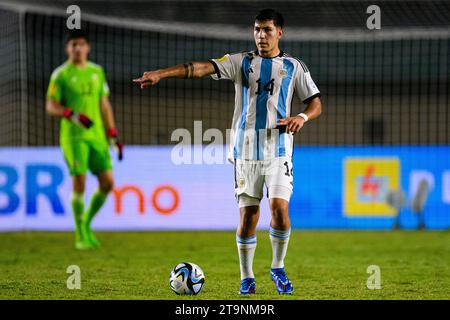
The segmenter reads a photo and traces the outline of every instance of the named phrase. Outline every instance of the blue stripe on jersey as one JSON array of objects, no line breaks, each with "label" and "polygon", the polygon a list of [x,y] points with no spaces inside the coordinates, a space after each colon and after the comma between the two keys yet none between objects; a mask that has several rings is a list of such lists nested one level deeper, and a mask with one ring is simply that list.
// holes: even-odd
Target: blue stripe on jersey
[{"label": "blue stripe on jersey", "polygon": [[[287,71],[287,75],[282,79],[279,97],[278,101],[277,114],[277,123],[278,120],[286,117],[287,105],[287,96],[291,82],[293,77],[294,64],[287,59],[283,59],[283,69]],[[285,143],[285,137],[287,133],[279,131],[278,141],[277,156],[286,156]]]},{"label": "blue stripe on jersey", "polygon": [[267,59],[263,58],[261,63],[260,76],[260,86],[259,84],[260,92],[257,97],[256,106],[256,116],[255,133],[257,145],[257,160],[263,160],[264,152],[264,146],[260,146],[259,135],[260,129],[266,129],[267,113],[267,104],[269,96],[269,92],[263,88],[270,83],[272,74],[272,59]]},{"label": "blue stripe on jersey", "polygon": [[238,128],[236,133],[237,137],[233,152],[234,154],[234,158],[237,159],[241,155],[243,148],[243,144],[245,129],[247,110],[248,112],[248,105],[249,83],[249,78],[250,60],[247,55],[243,60],[241,65],[242,85],[242,110]]}]

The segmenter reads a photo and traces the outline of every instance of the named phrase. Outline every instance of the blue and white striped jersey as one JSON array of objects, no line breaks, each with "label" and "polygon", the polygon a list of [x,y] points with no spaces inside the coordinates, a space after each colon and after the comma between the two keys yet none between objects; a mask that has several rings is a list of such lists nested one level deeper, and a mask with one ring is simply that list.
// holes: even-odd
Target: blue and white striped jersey
[{"label": "blue and white striped jersey", "polygon": [[218,59],[212,59],[216,73],[212,75],[213,79],[228,79],[233,81],[235,85],[235,106],[230,137],[229,160],[239,159],[250,160],[265,160],[285,156],[292,156],[293,144],[293,135],[285,132],[285,128],[277,125],[278,120],[291,115],[291,104],[294,92],[305,103],[315,97],[321,95],[304,63],[282,52],[277,57],[271,58],[262,58],[256,51],[225,55]]}]

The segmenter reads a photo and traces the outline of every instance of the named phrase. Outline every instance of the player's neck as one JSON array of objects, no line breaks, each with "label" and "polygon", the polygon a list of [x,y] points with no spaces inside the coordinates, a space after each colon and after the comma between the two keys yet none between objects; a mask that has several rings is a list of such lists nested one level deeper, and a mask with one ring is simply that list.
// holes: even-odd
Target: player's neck
[{"label": "player's neck", "polygon": [[69,60],[69,64],[70,63],[76,67],[79,68],[84,68],[87,64],[88,61],[86,60],[75,61],[73,60]]},{"label": "player's neck", "polygon": [[258,53],[261,57],[266,58],[274,58],[280,55],[281,51],[278,47],[277,47],[270,51],[264,52],[259,51]]}]

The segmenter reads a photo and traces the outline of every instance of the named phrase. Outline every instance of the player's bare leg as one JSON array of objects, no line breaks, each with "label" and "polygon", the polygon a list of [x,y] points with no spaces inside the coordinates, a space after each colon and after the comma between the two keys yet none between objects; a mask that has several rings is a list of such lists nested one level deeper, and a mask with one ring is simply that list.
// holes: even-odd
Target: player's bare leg
[{"label": "player's bare leg", "polygon": [[87,240],[92,246],[96,247],[100,247],[100,242],[96,238],[93,232],[91,227],[91,223],[94,217],[106,201],[108,194],[112,191],[114,183],[112,172],[113,171],[109,170],[98,174],[97,176],[99,184],[99,188],[93,195],[91,200],[90,205],[83,218],[83,233]]},{"label": "player's bare leg", "polygon": [[236,235],[237,244],[240,262],[241,283],[240,294],[251,294],[255,293],[255,285],[253,269],[252,270],[254,254],[256,247],[256,227],[260,216],[259,206],[253,206],[240,207],[240,220]]},{"label": "player's bare leg", "polygon": [[73,184],[71,199],[71,204],[74,217],[75,225],[75,247],[80,250],[89,249],[89,245],[83,236],[82,229],[82,220],[84,209],[84,195],[85,187],[86,175],[76,175],[72,177],[72,186]]},{"label": "player's bare leg", "polygon": [[259,210],[259,206],[249,206],[247,207],[240,208],[240,220],[237,231],[237,235],[241,237],[247,237],[252,236],[256,234],[256,229],[260,214]]},{"label": "player's bare leg", "polygon": [[286,200],[279,198],[273,198],[269,199],[271,215],[272,219],[271,220],[271,227],[278,230],[289,230],[291,226],[288,208],[289,204]]},{"label": "player's bare leg", "polygon": [[293,287],[286,275],[284,268],[284,260],[287,251],[291,228],[288,207],[288,201],[280,198],[270,198],[270,204],[271,216],[272,216],[270,228],[270,238],[273,256],[271,268],[271,279],[275,282],[278,292],[288,294],[292,293]]}]

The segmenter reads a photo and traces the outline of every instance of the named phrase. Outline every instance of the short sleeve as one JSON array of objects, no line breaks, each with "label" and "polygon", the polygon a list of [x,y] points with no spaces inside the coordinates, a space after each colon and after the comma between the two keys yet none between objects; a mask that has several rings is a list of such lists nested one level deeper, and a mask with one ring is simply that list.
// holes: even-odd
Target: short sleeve
[{"label": "short sleeve", "polygon": [[55,70],[52,74],[50,78],[49,85],[47,91],[47,98],[59,102],[61,102],[62,96],[61,75],[61,74],[60,70]]},{"label": "short sleeve", "polygon": [[210,76],[216,80],[222,79],[226,79],[235,81],[241,65],[243,56],[242,54],[227,54],[222,57],[217,59],[211,59],[210,62],[214,65],[215,73]]},{"label": "short sleeve", "polygon": [[109,86],[107,82],[105,74],[103,68],[101,72],[102,75],[101,80],[102,78],[101,90],[101,94],[100,92],[101,97],[109,96],[110,95],[110,91]]},{"label": "short sleeve", "polygon": [[314,82],[308,69],[302,61],[298,60],[298,65],[296,74],[295,85],[295,91],[297,95],[303,103],[307,103],[311,100],[316,97],[320,97],[320,92],[318,88]]}]

